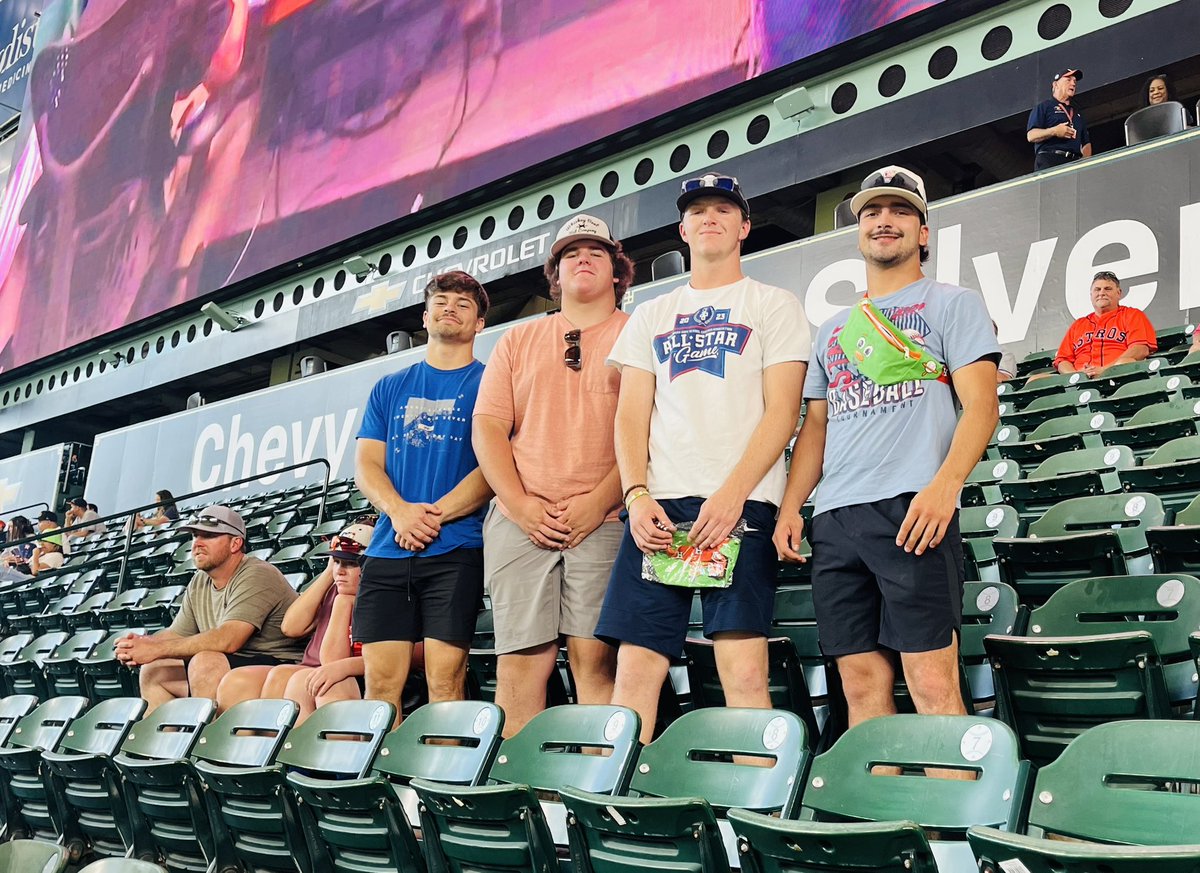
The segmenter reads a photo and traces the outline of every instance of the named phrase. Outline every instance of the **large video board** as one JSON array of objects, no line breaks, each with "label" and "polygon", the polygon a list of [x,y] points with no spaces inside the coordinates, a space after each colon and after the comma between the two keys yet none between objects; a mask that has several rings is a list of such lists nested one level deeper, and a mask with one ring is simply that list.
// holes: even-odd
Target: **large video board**
[{"label": "large video board", "polygon": [[12,369],[181,304],[710,95],[905,17],[941,0],[894,0],[869,4],[843,0],[330,0],[93,0],[37,54],[30,79],[22,147],[0,207],[0,369]]}]

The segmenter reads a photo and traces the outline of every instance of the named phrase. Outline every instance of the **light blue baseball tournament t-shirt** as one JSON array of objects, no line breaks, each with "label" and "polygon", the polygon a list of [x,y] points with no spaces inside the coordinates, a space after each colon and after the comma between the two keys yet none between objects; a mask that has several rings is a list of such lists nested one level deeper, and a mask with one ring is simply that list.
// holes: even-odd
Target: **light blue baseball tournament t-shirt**
[{"label": "light blue baseball tournament t-shirt", "polygon": [[[865,504],[920,490],[930,483],[948,453],[957,421],[956,403],[948,381],[918,380],[880,387],[857,371],[837,342],[852,310],[848,309],[825,321],[817,330],[803,392],[804,398],[828,400],[828,424],[822,478],[814,497],[816,514],[845,506]],[[881,312],[910,338],[946,365],[949,373],[986,357],[998,363],[1001,352],[984,301],[978,292],[924,278],[892,294],[874,301]]]}]

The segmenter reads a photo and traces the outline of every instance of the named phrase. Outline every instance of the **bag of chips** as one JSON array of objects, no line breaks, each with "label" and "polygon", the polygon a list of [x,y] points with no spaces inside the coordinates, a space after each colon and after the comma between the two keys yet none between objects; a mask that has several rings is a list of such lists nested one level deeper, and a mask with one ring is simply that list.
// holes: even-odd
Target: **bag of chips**
[{"label": "bag of chips", "polygon": [[672,543],[662,551],[643,556],[642,579],[676,587],[695,588],[726,588],[732,583],[733,572],[740,550],[741,541],[746,529],[746,524],[743,518],[735,526],[729,537],[716,549],[701,549],[687,539],[694,522],[680,522],[672,536]]}]

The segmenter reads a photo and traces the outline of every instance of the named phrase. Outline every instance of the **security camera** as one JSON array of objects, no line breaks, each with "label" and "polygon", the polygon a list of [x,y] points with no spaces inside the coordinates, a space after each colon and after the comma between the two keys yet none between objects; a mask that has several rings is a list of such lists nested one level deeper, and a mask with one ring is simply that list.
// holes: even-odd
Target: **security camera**
[{"label": "security camera", "polygon": [[807,112],[813,111],[816,107],[814,100],[805,87],[800,86],[774,99],[773,104],[783,119],[795,119]]},{"label": "security camera", "polygon": [[210,301],[201,306],[200,312],[211,320],[222,329],[231,332],[235,331],[249,324],[248,320],[236,313],[222,308],[215,303]]},{"label": "security camera", "polygon": [[377,271],[377,265],[368,261],[360,255],[355,255],[343,261],[343,267],[350,273],[355,276],[356,280],[360,283],[364,282],[372,273]]},{"label": "security camera", "polygon": [[115,367],[124,362],[124,354],[120,351],[109,349],[105,349],[99,353],[99,358],[111,366]]}]

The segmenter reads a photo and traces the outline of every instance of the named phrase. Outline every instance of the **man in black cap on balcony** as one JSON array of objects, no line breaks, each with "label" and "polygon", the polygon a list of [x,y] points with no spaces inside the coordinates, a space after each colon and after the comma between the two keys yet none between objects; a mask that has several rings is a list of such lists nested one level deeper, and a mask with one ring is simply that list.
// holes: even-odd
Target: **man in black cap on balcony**
[{"label": "man in black cap on balcony", "polygon": [[1058,166],[1091,156],[1092,148],[1086,122],[1080,110],[1070,104],[1083,77],[1083,70],[1067,68],[1054,74],[1052,81],[1052,97],[1041,102],[1031,111],[1027,124],[1027,141],[1034,145],[1035,171]]},{"label": "man in black cap on balcony", "polygon": [[177,615],[169,628],[151,636],[130,634],[116,645],[117,659],[130,666],[140,666],[140,690],[150,710],[170,700],[186,696],[215,698],[219,681],[234,667],[299,662],[304,642],[286,637],[280,628],[285,611],[298,596],[277,568],[245,553],[247,532],[241,515],[226,506],[209,506],[181,529],[192,532],[192,556],[197,569],[186,589]]}]

